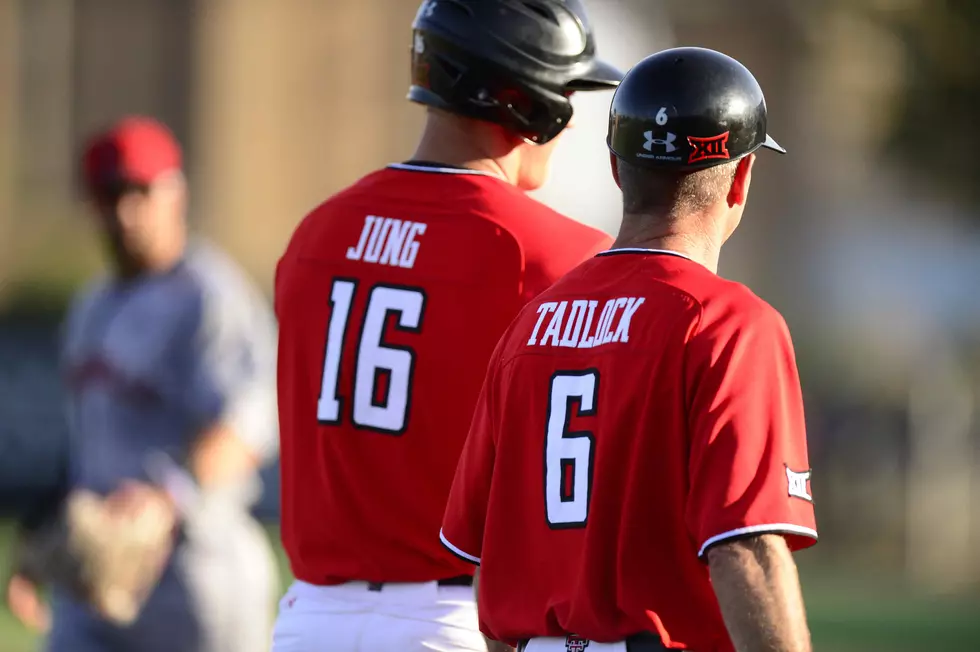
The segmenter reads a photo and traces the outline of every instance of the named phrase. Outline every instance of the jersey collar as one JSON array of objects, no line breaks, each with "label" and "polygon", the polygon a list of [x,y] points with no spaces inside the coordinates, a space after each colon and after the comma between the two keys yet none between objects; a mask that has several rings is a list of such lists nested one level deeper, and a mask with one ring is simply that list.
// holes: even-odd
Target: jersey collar
[{"label": "jersey collar", "polygon": [[671,250],[660,249],[624,247],[620,248],[610,249],[597,253],[596,256],[608,256],[624,254],[649,254],[670,255],[680,257],[694,262],[691,257],[683,253]]},{"label": "jersey collar", "polygon": [[486,171],[452,166],[426,161],[408,161],[410,162],[393,163],[389,164],[386,168],[399,170],[440,174],[472,175],[481,176],[486,176],[494,178],[499,178],[499,176]]}]

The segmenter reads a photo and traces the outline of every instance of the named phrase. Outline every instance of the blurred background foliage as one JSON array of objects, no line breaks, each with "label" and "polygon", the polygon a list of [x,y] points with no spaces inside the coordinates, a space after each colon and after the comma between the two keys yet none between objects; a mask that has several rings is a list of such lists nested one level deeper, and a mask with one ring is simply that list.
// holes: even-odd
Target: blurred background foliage
[{"label": "blurred background foliage", "polygon": [[980,4],[971,0],[904,0],[893,2],[881,0],[863,0],[859,2],[843,2],[858,11],[864,3],[864,19],[879,25],[879,29],[892,35],[900,52],[903,83],[892,111],[885,115],[889,128],[882,154],[899,156],[909,167],[919,169],[938,187],[957,196],[961,201],[980,202],[980,187],[975,176],[977,153],[980,149],[980,123],[977,119],[977,108],[980,101]]}]

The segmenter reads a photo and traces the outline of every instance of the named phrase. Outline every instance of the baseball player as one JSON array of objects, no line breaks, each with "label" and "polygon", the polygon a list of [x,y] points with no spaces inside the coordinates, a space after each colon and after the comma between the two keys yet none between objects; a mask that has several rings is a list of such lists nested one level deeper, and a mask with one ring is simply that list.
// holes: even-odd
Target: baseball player
[{"label": "baseball player", "polygon": [[[203,242],[189,239],[185,219],[186,190],[178,143],[164,126],[148,118],[130,116],[92,140],[84,156],[83,177],[112,268],[110,276],[93,282],[72,304],[64,328],[62,360],[69,405],[71,441],[67,479],[68,505],[106,505],[90,523],[105,528],[116,518],[139,515],[154,505],[161,520],[166,506],[175,521],[173,545],[159,579],[133,621],[121,623],[60,586],[54,586],[51,629],[46,648],[52,652],[256,652],[269,649],[277,581],[269,539],[248,512],[257,495],[257,466],[276,452],[275,359],[276,324],[270,307],[230,258]],[[14,585],[21,597],[30,578],[20,575]],[[112,562],[102,572],[115,572]]]},{"label": "baseball player", "polygon": [[428,107],[425,129],[413,159],[373,172],[315,209],[298,227],[277,267],[275,302],[280,327],[279,404],[282,463],[282,537],[296,581],[282,600],[274,637],[275,652],[330,650],[486,650],[476,616],[471,565],[460,562],[439,544],[438,532],[447,496],[492,347],[519,309],[566,271],[612,242],[607,235],[557,214],[524,193],[544,183],[552,148],[572,116],[571,92],[614,88],[622,74],[596,58],[592,30],[580,2],[573,0],[436,0],[422,3],[414,23],[411,100]]},{"label": "baseball player", "polygon": [[481,627],[489,637],[531,652],[598,650],[644,652],[670,649],[703,652],[807,652],[811,648],[792,550],[810,546],[816,539],[800,386],[790,335],[780,314],[745,287],[717,276],[719,250],[741,220],[756,152],[761,147],[784,152],[768,135],[764,95],[752,74],[738,62],[711,49],[675,48],[648,57],[627,73],[612,102],[609,137],[612,169],[625,201],[622,227],[613,247],[576,268],[528,305],[508,329],[494,353],[450,495],[441,533],[442,542],[462,559],[478,565]]}]

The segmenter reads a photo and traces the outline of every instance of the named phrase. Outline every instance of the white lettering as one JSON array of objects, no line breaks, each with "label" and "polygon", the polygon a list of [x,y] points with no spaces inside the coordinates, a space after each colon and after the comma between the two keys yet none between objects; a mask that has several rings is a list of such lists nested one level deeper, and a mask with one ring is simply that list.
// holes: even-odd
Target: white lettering
[{"label": "white lettering", "polygon": [[595,308],[597,307],[599,301],[591,300],[588,303],[588,312],[582,334],[582,339],[578,348],[591,348],[593,345],[593,336],[586,337],[590,331],[592,325]]},{"label": "white lettering", "polygon": [[611,342],[613,337],[612,327],[613,321],[615,318],[616,311],[623,307],[627,304],[627,299],[622,297],[616,299],[612,310],[607,320],[604,325],[605,331],[601,341],[602,345]]},{"label": "white lettering", "polygon": [[607,328],[607,322],[611,321],[612,312],[614,311],[615,301],[616,300],[612,299],[606,302],[600,315],[596,328],[592,345],[594,347],[600,346],[604,343],[603,339]]},{"label": "white lettering", "polygon": [[403,268],[412,268],[416,260],[419,251],[420,245],[415,239],[425,234],[427,227],[425,223],[412,222],[402,252],[398,265]]},{"label": "white lettering", "polygon": [[413,268],[421,244],[415,239],[426,232],[426,224],[391,218],[384,218],[368,215],[366,219],[356,247],[347,247],[346,259],[405,268]]},{"label": "white lettering", "polygon": [[572,304],[565,328],[560,342],[560,346],[573,348],[577,346],[582,330],[582,326],[589,301],[581,300],[574,300]]},{"label": "white lettering", "polygon": [[[536,309],[537,318],[533,329],[527,342],[527,346],[549,346],[586,349],[598,347],[611,343],[629,343],[632,320],[645,299],[634,297],[619,297],[606,300],[597,320],[593,320],[599,303],[597,300],[577,299],[558,302],[542,302]],[[538,337],[547,318],[549,319],[539,342]]]},{"label": "white lettering", "polygon": [[632,318],[636,311],[644,302],[644,298],[640,298],[630,297],[628,301],[627,305],[620,319],[612,339],[613,342],[629,342],[629,329]]},{"label": "white lettering", "polygon": [[537,313],[539,316],[533,331],[527,343],[527,346],[534,346],[537,342],[537,335],[541,325],[546,315],[554,311],[557,306],[557,302],[545,302],[538,306]]},{"label": "white lettering", "polygon": [[375,229],[368,241],[367,247],[363,257],[364,262],[373,263],[377,263],[379,259],[385,239],[391,226],[391,218],[385,218]]},{"label": "white lettering", "polygon": [[373,227],[376,220],[375,216],[367,216],[356,248],[348,247],[347,251],[346,258],[350,260],[360,260],[363,254],[364,250],[369,234],[373,231]]},{"label": "white lettering", "polygon": [[404,221],[397,219],[392,219],[391,229],[383,250],[383,252],[379,260],[379,264],[397,266],[407,232],[411,226],[411,222]]},{"label": "white lettering", "polygon": [[547,345],[550,337],[553,346],[558,346],[562,323],[568,302],[563,300],[559,304],[545,332],[540,345],[543,346]]}]

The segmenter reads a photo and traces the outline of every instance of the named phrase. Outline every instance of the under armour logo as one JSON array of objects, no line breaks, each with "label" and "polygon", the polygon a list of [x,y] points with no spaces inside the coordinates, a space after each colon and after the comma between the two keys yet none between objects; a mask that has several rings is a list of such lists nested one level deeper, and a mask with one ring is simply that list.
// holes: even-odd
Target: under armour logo
[{"label": "under armour logo", "polygon": [[664,147],[666,153],[674,152],[677,148],[673,144],[677,137],[676,135],[670,132],[666,132],[666,139],[660,139],[654,138],[654,131],[647,131],[643,134],[646,140],[643,146],[646,151],[653,151],[653,145],[660,145]]},{"label": "under armour logo", "polygon": [[588,639],[573,635],[567,635],[565,643],[566,652],[583,652],[589,646],[590,642]]},{"label": "under armour logo", "polygon": [[789,496],[812,502],[812,497],[808,489],[808,485],[811,475],[811,471],[797,472],[792,470],[786,465],[786,473],[788,485],[788,492]]},{"label": "under armour logo", "polygon": [[701,137],[687,137],[692,150],[688,160],[689,164],[708,159],[729,159],[730,155],[727,147],[727,143],[729,136],[729,132],[727,131],[717,136],[703,138]]},{"label": "under armour logo", "polygon": [[431,18],[433,15],[437,6],[437,0],[432,0],[427,3],[424,9],[424,16],[427,18]]}]

